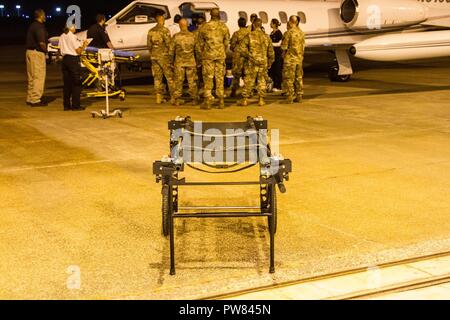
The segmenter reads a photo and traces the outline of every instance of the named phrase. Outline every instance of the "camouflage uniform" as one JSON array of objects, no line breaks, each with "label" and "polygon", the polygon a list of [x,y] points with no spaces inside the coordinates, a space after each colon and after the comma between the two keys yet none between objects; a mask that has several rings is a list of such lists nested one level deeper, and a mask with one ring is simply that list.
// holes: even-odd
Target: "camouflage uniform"
[{"label": "camouflage uniform", "polygon": [[157,94],[164,94],[163,78],[165,75],[169,86],[169,90],[172,95],[173,87],[173,70],[169,60],[169,54],[168,56],[171,41],[170,32],[166,27],[157,25],[148,32],[147,42],[150,53],[155,90]]},{"label": "camouflage uniform", "polygon": [[305,37],[303,31],[297,27],[293,27],[287,31],[284,35],[281,48],[285,53],[284,57],[283,76],[283,87],[286,91],[288,98],[292,100],[294,96],[301,97],[303,94],[303,60],[305,44]]},{"label": "camouflage uniform", "polygon": [[180,31],[179,33],[175,34],[171,44],[169,53],[170,59],[174,66],[174,84],[173,99],[177,99],[182,96],[183,84],[186,76],[189,86],[191,97],[196,100],[198,99],[197,76],[197,60],[195,59],[199,57],[199,48],[196,42],[196,36],[192,33],[188,31]]},{"label": "camouflage uniform", "polygon": [[248,58],[245,68],[245,86],[242,94],[245,99],[251,97],[253,88],[257,81],[257,89],[260,98],[264,97],[266,92],[266,79],[267,71],[274,61],[275,57],[272,41],[262,30],[258,29],[258,30],[253,31],[246,37],[242,41],[239,48],[241,55]]},{"label": "camouflage uniform", "polygon": [[236,91],[239,87],[240,80],[243,76],[244,72],[244,68],[246,61],[245,57],[241,56],[239,50],[239,46],[242,41],[251,31],[246,27],[244,28],[240,28],[240,30],[236,31],[231,38],[230,48],[233,53],[232,65],[233,65],[232,69],[233,79],[232,89]]},{"label": "camouflage uniform", "polygon": [[223,22],[215,20],[212,20],[203,25],[199,31],[199,42],[201,53],[202,65],[203,69],[204,93],[205,99],[212,99],[212,93],[214,78],[216,83],[216,94],[218,98],[223,99],[224,97],[224,85],[225,67],[226,51],[230,42],[230,36],[228,27]]},{"label": "camouflage uniform", "polygon": [[[201,56],[199,38],[199,31],[204,24],[202,25],[200,25],[196,30],[192,31],[195,37],[195,41],[197,48],[198,46],[199,54],[197,62],[198,64],[199,65],[201,64]],[[201,91],[203,87],[203,79],[202,70],[201,66],[199,66],[198,66],[196,71],[197,73],[197,86],[199,91]]]}]

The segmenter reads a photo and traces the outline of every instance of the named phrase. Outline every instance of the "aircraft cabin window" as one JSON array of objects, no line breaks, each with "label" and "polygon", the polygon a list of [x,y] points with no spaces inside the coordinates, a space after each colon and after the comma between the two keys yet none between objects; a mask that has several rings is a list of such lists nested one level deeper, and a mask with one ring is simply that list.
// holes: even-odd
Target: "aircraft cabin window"
[{"label": "aircraft cabin window", "polygon": [[220,20],[225,23],[228,21],[227,13],[223,11],[220,11]]},{"label": "aircraft cabin window", "polygon": [[134,24],[151,23],[155,23],[156,21],[155,17],[158,15],[163,15],[166,19],[170,19],[170,12],[166,6],[158,5],[146,4],[138,3],[130,9],[117,19],[117,24]]},{"label": "aircraft cabin window", "polygon": [[306,24],[307,21],[305,13],[300,11],[299,13],[298,11],[298,16],[300,19],[300,23],[302,24]]},{"label": "aircraft cabin window", "polygon": [[285,24],[289,21],[288,20],[286,12],[279,12],[279,15],[281,23]]},{"label": "aircraft cabin window", "polygon": [[243,18],[247,21],[248,21],[248,17],[247,13],[243,11],[239,11],[239,18]]},{"label": "aircraft cabin window", "polygon": [[259,16],[262,21],[263,24],[267,24],[269,19],[268,18],[268,14],[265,12],[259,12]]}]

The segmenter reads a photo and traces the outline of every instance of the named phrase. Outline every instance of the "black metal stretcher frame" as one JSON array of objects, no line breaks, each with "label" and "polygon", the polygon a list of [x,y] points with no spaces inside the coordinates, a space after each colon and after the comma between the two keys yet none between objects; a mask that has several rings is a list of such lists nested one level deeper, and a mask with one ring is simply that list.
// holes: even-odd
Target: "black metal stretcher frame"
[{"label": "black metal stretcher frame", "polygon": [[[194,123],[190,117],[183,118],[179,117],[175,120],[169,121],[168,126],[170,133],[170,145],[171,157],[153,163],[153,173],[156,177],[156,183],[162,182],[162,233],[165,237],[169,236],[170,244],[170,275],[175,275],[175,252],[174,219],[201,218],[234,218],[257,217],[267,217],[270,237],[270,273],[275,273],[275,236],[277,228],[277,205],[276,186],[283,193],[287,192],[283,182],[289,180],[289,175],[292,171],[292,165],[291,160],[273,156],[269,145],[266,139],[263,147],[267,148],[262,152],[267,152],[267,156],[264,160],[258,157],[258,162],[247,166],[229,171],[218,171],[212,172],[195,167],[192,163],[180,161],[176,154],[177,146],[181,145],[180,134],[174,134],[175,130],[191,133]],[[179,207],[178,191],[179,187],[198,186],[242,186],[245,185],[260,185],[260,207],[227,206],[223,207]],[[179,179],[179,173],[184,171],[186,166],[195,170],[210,173],[233,173],[247,169],[258,164],[260,165],[260,175],[258,181],[210,182],[186,182],[186,178]],[[240,129],[253,129],[259,134],[261,130],[268,130],[268,122],[260,117],[256,118],[248,117],[246,122],[222,123]],[[275,160],[277,164],[277,170],[273,173],[269,170],[261,170],[261,168],[269,168]],[[183,210],[201,210],[198,212],[182,213]],[[220,210],[222,211],[206,212],[202,210]],[[203,163],[208,168],[213,168],[214,166]],[[225,167],[219,166],[214,169],[222,169]],[[232,165],[224,168],[234,168]],[[246,211],[235,211],[237,210],[248,210]]]}]

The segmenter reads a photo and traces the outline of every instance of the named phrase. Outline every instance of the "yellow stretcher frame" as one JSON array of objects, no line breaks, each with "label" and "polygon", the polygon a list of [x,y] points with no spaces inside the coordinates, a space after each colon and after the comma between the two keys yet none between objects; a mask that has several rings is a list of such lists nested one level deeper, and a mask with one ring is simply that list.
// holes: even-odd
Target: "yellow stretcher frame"
[{"label": "yellow stretcher frame", "polygon": [[[82,83],[83,87],[89,88],[99,80],[103,90],[99,92],[98,88],[92,91],[86,92],[82,95],[89,98],[102,98],[106,97],[105,85],[101,76],[98,69],[98,61],[97,54],[89,53],[84,52],[81,57],[81,61],[89,73]],[[126,95],[126,91],[122,89],[115,86],[115,81],[112,79],[108,81],[108,97],[119,97],[121,101],[125,100]],[[127,58],[115,58],[115,61],[119,62],[119,60],[124,63],[131,61]]]},{"label": "yellow stretcher frame", "polygon": [[[100,82],[103,89],[103,91],[99,91],[97,87],[95,91],[83,93],[83,97],[96,98],[102,98],[106,97],[106,93],[105,86],[102,82],[102,79],[99,73],[98,66],[98,58],[96,53],[88,52],[84,51],[81,57],[81,62],[86,69],[87,69],[89,73],[87,77],[82,81],[82,86],[85,88],[90,88],[98,81]],[[109,89],[108,96],[111,97],[119,97],[122,101],[125,100],[126,95],[126,91],[122,89],[115,86],[115,80],[108,80]],[[134,57],[115,57],[115,63],[133,63],[141,57],[136,56]],[[51,48],[59,51],[59,47],[51,44]]]}]

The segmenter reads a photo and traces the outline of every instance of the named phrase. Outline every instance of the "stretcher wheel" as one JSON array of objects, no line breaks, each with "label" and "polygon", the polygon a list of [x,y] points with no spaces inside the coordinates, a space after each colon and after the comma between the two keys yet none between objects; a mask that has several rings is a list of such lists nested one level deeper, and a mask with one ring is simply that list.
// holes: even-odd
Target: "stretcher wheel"
[{"label": "stretcher wheel", "polygon": [[[272,185],[269,190],[271,190],[272,193],[273,191],[273,202],[270,210],[273,215],[273,217],[268,217],[268,221],[269,231],[272,232],[272,227],[273,229],[273,233],[276,234],[277,230],[277,200],[276,187],[273,185]],[[272,222],[273,220],[273,224]]]},{"label": "stretcher wheel", "polygon": [[162,232],[163,236],[168,236],[169,234],[169,203],[170,199],[169,190],[169,186],[165,185],[164,185],[162,189]]}]

